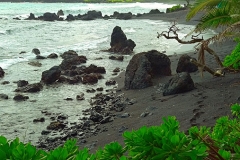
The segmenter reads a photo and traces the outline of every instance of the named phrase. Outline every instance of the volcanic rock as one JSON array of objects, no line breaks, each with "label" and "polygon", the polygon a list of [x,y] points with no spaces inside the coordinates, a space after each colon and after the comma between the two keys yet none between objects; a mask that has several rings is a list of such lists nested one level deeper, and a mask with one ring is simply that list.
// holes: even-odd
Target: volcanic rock
[{"label": "volcanic rock", "polygon": [[170,76],[171,74],[171,63],[169,57],[164,54],[159,52],[155,50],[151,50],[151,51],[139,53],[134,55],[130,61],[127,67],[125,75],[125,88],[128,89],[140,89],[148,87],[152,85],[152,78],[159,76]]},{"label": "volcanic rock", "polygon": [[189,73],[185,72],[180,72],[182,73],[178,73],[172,78],[171,78],[167,84],[165,84],[163,91],[163,96],[171,95],[181,93],[190,91],[194,89],[195,89],[193,80],[192,79]]}]

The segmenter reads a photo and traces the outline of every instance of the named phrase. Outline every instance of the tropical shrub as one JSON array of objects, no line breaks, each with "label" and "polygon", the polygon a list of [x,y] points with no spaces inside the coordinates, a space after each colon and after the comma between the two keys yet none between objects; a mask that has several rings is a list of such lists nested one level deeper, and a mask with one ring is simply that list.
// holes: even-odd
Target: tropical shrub
[{"label": "tropical shrub", "polygon": [[237,41],[238,43],[234,49],[231,53],[232,54],[228,55],[224,58],[223,65],[226,67],[236,69],[240,69],[240,42],[238,39]]},{"label": "tropical shrub", "polygon": [[179,123],[173,115],[163,119],[163,123],[159,126],[145,127],[130,132],[128,131],[124,132],[123,136],[125,139],[125,146],[120,145],[118,142],[113,142],[107,145],[102,149],[97,150],[95,154],[90,154],[86,148],[79,150],[75,140],[67,140],[64,145],[48,152],[38,149],[30,144],[24,144],[17,138],[11,141],[6,139],[4,136],[0,136],[0,159],[3,160],[9,159],[14,160],[165,160],[163,159],[172,160],[201,160],[205,159],[218,160],[231,160],[240,159],[240,104],[234,104],[231,108],[233,118],[226,116],[220,118],[216,121],[216,125],[212,128],[203,126],[199,128],[195,126],[190,128],[188,134],[179,131]]},{"label": "tropical shrub", "polygon": [[172,12],[177,11],[182,8],[184,8],[179,4],[177,5],[176,5],[170,8],[169,11]]}]

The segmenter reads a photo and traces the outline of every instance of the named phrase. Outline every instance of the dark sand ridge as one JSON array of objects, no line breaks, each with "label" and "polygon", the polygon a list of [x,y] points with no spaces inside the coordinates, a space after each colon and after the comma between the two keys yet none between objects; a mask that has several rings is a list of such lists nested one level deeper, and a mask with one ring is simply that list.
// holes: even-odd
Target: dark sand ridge
[{"label": "dark sand ridge", "polygon": [[[152,87],[139,90],[124,90],[124,73],[123,71],[116,79],[118,84],[119,94],[123,94],[126,97],[136,102],[132,105],[128,105],[124,111],[119,113],[129,113],[131,117],[125,118],[117,118],[112,122],[100,126],[108,129],[108,131],[100,133],[98,135],[86,138],[86,144],[79,147],[81,148],[86,146],[91,148],[91,151],[94,151],[100,147],[103,147],[107,144],[113,141],[117,141],[123,144],[123,139],[121,130],[125,128],[129,131],[134,129],[138,129],[143,126],[147,126],[160,125],[162,122],[162,118],[168,116],[176,116],[178,121],[180,122],[180,129],[183,131],[187,131],[189,127],[196,125],[198,126],[202,125],[209,126],[213,126],[218,118],[221,116],[231,115],[230,106],[232,104],[240,102],[240,97],[239,93],[240,85],[240,73],[226,73],[225,77],[214,77],[210,74],[204,71],[204,77],[202,78],[199,72],[191,73],[191,76],[195,84],[196,89],[192,91],[180,94],[168,96],[162,96],[162,94],[158,92],[159,84],[167,82],[172,76],[156,78]],[[196,24],[200,15],[199,15],[189,22],[184,21],[187,11],[180,11],[178,12],[160,15],[147,16],[139,17],[148,19],[170,21],[175,20],[179,23],[190,24]],[[219,56],[222,61],[226,54],[229,54],[235,46],[235,42],[229,41],[222,43],[216,43],[210,47],[219,55]],[[177,53],[177,55],[170,56],[171,62],[172,75],[176,74],[176,69],[178,60],[182,53]],[[214,68],[219,68],[213,56],[206,54],[206,64]],[[152,114],[145,117],[139,116],[146,111]],[[197,59],[197,54],[193,52],[187,54]]]}]

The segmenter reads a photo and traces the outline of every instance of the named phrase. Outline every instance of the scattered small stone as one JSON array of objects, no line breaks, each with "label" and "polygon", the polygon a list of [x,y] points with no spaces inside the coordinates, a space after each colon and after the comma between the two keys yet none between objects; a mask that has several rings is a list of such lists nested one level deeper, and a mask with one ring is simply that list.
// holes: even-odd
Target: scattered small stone
[{"label": "scattered small stone", "polygon": [[33,121],[34,123],[41,122],[45,122],[45,118],[43,116],[42,118],[34,119]]},{"label": "scattered small stone", "polygon": [[15,95],[13,99],[16,101],[24,101],[30,98],[28,96],[20,95],[22,94],[18,94],[16,95]]},{"label": "scattered small stone", "polygon": [[124,113],[122,114],[116,115],[121,118],[126,118],[130,116],[130,114],[128,113]]},{"label": "scattered small stone", "polygon": [[139,116],[141,117],[145,117],[149,115],[149,112],[144,112]]},{"label": "scattered small stone", "polygon": [[58,58],[58,55],[55,53],[52,53],[46,57],[49,58],[53,59]]},{"label": "scattered small stone", "polygon": [[51,133],[51,131],[43,130],[41,133],[41,135],[49,135],[47,134]]},{"label": "scattered small stone", "polygon": [[32,61],[27,64],[37,67],[41,67],[43,65],[39,62],[35,61]]},{"label": "scattered small stone", "polygon": [[17,83],[17,84],[18,87],[22,87],[28,85],[29,84],[28,81],[24,80],[19,80]]},{"label": "scattered small stone", "polygon": [[84,97],[84,93],[82,93],[76,96],[77,101],[78,100],[84,100],[85,98]]},{"label": "scattered small stone", "polygon": [[5,85],[11,83],[8,81],[4,81],[0,84]]},{"label": "scattered small stone", "polygon": [[43,85],[40,83],[32,83],[34,84],[29,84],[22,87],[19,87],[14,91],[19,92],[32,92],[30,93],[34,92],[38,92],[42,90],[41,89],[43,88]]},{"label": "scattered small stone", "polygon": [[114,80],[109,80],[104,84],[109,85],[115,85],[116,83],[116,81]]},{"label": "scattered small stone", "polygon": [[64,120],[68,118],[66,115],[60,115],[56,118],[59,120]]},{"label": "scattered small stone", "polygon": [[65,98],[64,100],[68,101],[72,101],[74,99],[70,98]]},{"label": "scattered small stone", "polygon": [[92,88],[93,89],[87,89],[86,92],[88,93],[92,93],[96,92],[96,90]]},{"label": "scattered small stone", "polygon": [[110,56],[109,59],[114,60],[123,61],[124,57],[125,56]]},{"label": "scattered small stone", "polygon": [[128,103],[128,105],[132,105],[138,102],[137,101],[136,99],[131,99]]},{"label": "scattered small stone", "polygon": [[115,72],[120,72],[120,68],[118,67],[117,67],[112,71]]},{"label": "scattered small stone", "polygon": [[102,124],[109,123],[107,122],[112,122],[113,121],[111,116],[106,116],[108,117],[104,117],[100,122]]},{"label": "scattered small stone", "polygon": [[25,54],[26,52],[27,51],[22,51],[18,54]]},{"label": "scattered small stone", "polygon": [[37,54],[36,59],[46,59],[46,57],[39,55],[38,56]]},{"label": "scattered small stone", "polygon": [[121,126],[118,131],[120,133],[122,133],[129,128],[126,127],[124,126]]},{"label": "scattered small stone", "polygon": [[84,143],[88,142],[84,139],[80,141],[80,143]]},{"label": "scattered small stone", "polygon": [[8,95],[4,94],[0,94],[0,99],[8,99]]},{"label": "scattered small stone", "polygon": [[101,87],[99,88],[95,89],[98,91],[103,91],[103,87]]},{"label": "scattered small stone", "polygon": [[40,55],[40,50],[36,48],[34,48],[33,50],[32,48],[32,53],[34,53],[36,55]]},{"label": "scattered small stone", "polygon": [[146,111],[151,111],[156,109],[158,108],[154,106],[150,106],[146,108]]},{"label": "scattered small stone", "polygon": [[63,129],[67,126],[66,125],[58,121],[54,121],[56,122],[51,122],[47,127],[48,130],[56,130]]},{"label": "scattered small stone", "polygon": [[0,66],[0,78],[4,77],[5,72],[4,71]]}]

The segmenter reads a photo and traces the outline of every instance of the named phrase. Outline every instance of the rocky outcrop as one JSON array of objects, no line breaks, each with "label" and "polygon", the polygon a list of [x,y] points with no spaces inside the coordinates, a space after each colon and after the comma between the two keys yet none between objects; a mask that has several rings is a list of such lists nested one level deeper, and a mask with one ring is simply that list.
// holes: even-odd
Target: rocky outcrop
[{"label": "rocky outcrop", "polygon": [[69,14],[66,19],[67,21],[71,21],[75,20],[75,17],[71,14]]},{"label": "rocky outcrop", "polygon": [[37,19],[33,13],[30,13],[30,15],[27,19],[26,17],[26,20],[36,20]]},{"label": "rocky outcrop", "polygon": [[82,78],[82,83],[85,84],[94,84],[98,82],[98,78],[96,74],[86,74],[88,75],[83,75]]},{"label": "rocky outcrop", "polygon": [[63,59],[66,59],[71,58],[79,55],[73,50],[69,50],[60,55]]},{"label": "rocky outcrop", "polygon": [[163,14],[165,12],[161,12],[157,9],[153,9],[151,10],[150,10],[149,14]]},{"label": "rocky outcrop", "polygon": [[168,83],[166,84],[165,85],[163,89],[163,96],[171,95],[176,94],[182,93],[193,90],[194,89],[195,89],[193,80],[192,79],[189,73],[185,72],[181,72],[183,73],[177,73],[174,77],[170,79]]},{"label": "rocky outcrop", "polygon": [[4,77],[5,72],[4,71],[0,66],[0,78]]},{"label": "rocky outcrop", "polygon": [[4,94],[1,93],[0,95],[0,99],[5,99],[5,100],[9,98],[8,95]]},{"label": "rocky outcrop", "polygon": [[140,89],[148,87],[152,85],[152,78],[156,77],[157,76],[170,76],[171,74],[171,69],[170,67],[171,63],[169,57],[164,54],[159,52],[155,50],[150,50],[152,51],[139,53],[133,56],[128,65],[126,69],[125,78],[125,88],[128,89]]},{"label": "rocky outcrop", "polygon": [[55,122],[51,122],[47,127],[48,130],[61,130],[65,128],[66,126],[66,125],[59,121],[53,121]]},{"label": "rocky outcrop", "polygon": [[56,13],[53,13],[48,12],[44,13],[42,17],[39,17],[39,19],[41,19],[45,21],[52,21],[59,20],[59,18]]},{"label": "rocky outcrop", "polygon": [[190,55],[183,54],[185,55],[182,55],[179,59],[176,71],[178,73],[183,72],[187,72],[189,73],[194,72],[198,70],[198,67],[194,64],[190,62],[190,59],[195,59],[196,61],[196,59],[189,56]]},{"label": "rocky outcrop", "polygon": [[123,61],[124,57],[125,56],[109,56],[109,59],[114,60]]},{"label": "rocky outcrop", "polygon": [[127,39],[126,35],[124,33],[121,28],[122,27],[116,26],[113,30],[112,34],[111,35],[111,40],[110,44],[111,48],[107,51],[113,52],[127,54],[132,53],[133,50],[136,45],[135,42],[130,39]]},{"label": "rocky outcrop", "polygon": [[21,87],[19,87],[14,91],[19,92],[33,92],[31,93],[36,92],[42,91],[41,90],[43,87],[44,86],[40,83],[35,83],[31,84],[25,85]]},{"label": "rocky outcrop", "polygon": [[121,13],[117,14],[116,19],[125,20],[133,19],[132,18],[132,13],[130,12],[126,13]]},{"label": "rocky outcrop", "polygon": [[101,11],[97,11],[93,10],[92,11],[88,11],[87,14],[88,15],[94,18],[94,19],[97,18],[102,18],[102,14]]},{"label": "rocky outcrop", "polygon": [[28,99],[29,99],[29,97],[24,95],[18,94],[16,95],[15,95],[13,99],[16,101],[24,101]]},{"label": "rocky outcrop", "polygon": [[37,67],[41,67],[42,65],[40,62],[36,61],[32,61],[28,62],[29,65]]},{"label": "rocky outcrop", "polygon": [[43,72],[42,71],[42,76],[41,81],[46,84],[51,84],[58,80],[61,74],[61,71],[59,66],[55,66],[50,69]]},{"label": "rocky outcrop", "polygon": [[79,76],[78,75],[70,77],[68,76],[61,75],[58,80],[58,82],[72,84],[76,84],[81,82],[82,80],[83,79]]},{"label": "rocky outcrop", "polygon": [[95,65],[91,64],[90,66],[85,68],[84,72],[88,74],[91,73],[99,73],[103,74],[107,72],[106,71],[104,67],[98,67]]},{"label": "rocky outcrop", "polygon": [[19,80],[17,83],[17,87],[21,87],[25,86],[29,84],[28,81],[24,80]]},{"label": "rocky outcrop", "polygon": [[46,57],[52,59],[58,58],[58,55],[55,53],[51,53],[51,54]]},{"label": "rocky outcrop", "polygon": [[36,59],[46,59],[46,57],[39,55],[38,56],[37,54]]},{"label": "rocky outcrop", "polygon": [[59,11],[58,9],[57,16],[64,16],[64,13],[62,9],[60,9]]},{"label": "rocky outcrop", "polygon": [[39,55],[40,55],[40,50],[38,48],[34,48],[33,50],[32,48],[32,54],[33,52],[36,56]]},{"label": "rocky outcrop", "polygon": [[64,52],[61,56],[63,59],[62,63],[59,65],[62,71],[63,70],[71,69],[73,65],[74,66],[79,65],[83,63],[86,63],[87,58],[84,56],[78,56],[78,55],[75,51],[71,50]]}]

